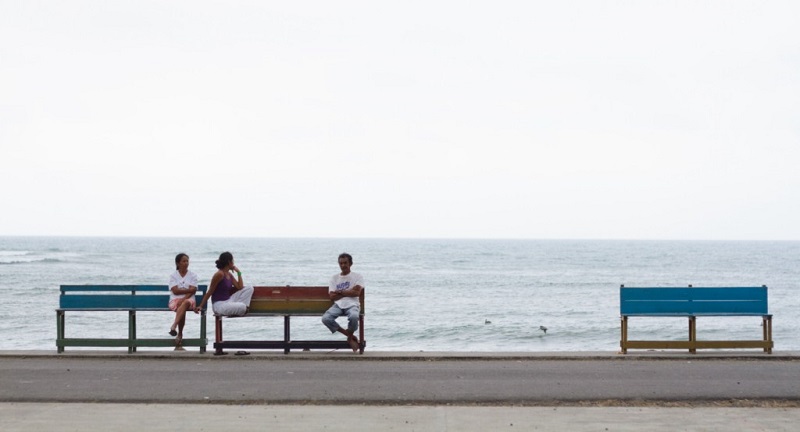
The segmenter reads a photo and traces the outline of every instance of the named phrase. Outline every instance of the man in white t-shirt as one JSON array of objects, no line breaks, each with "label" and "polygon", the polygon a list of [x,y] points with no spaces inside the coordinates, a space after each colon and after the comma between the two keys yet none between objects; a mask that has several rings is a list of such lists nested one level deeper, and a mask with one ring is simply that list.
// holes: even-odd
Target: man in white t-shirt
[{"label": "man in white t-shirt", "polygon": [[[360,347],[358,339],[355,335],[359,323],[360,309],[360,295],[364,287],[364,281],[361,275],[350,270],[353,263],[352,256],[346,253],[341,253],[338,258],[338,264],[342,272],[331,277],[329,288],[329,297],[335,302],[325,313],[322,318],[323,324],[334,333],[338,331],[348,337],[348,343],[354,352],[358,352]],[[348,323],[348,328],[344,329],[336,322],[336,318],[347,315]]]}]

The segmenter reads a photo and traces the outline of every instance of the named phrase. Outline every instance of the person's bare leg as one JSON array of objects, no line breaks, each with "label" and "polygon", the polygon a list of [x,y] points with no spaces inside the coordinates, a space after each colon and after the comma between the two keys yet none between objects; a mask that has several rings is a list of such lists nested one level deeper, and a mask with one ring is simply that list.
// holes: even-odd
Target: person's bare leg
[{"label": "person's bare leg", "polygon": [[176,310],[176,314],[174,322],[170,330],[170,335],[176,336],[176,329],[178,326],[181,330],[177,333],[182,339],[182,332],[185,322],[185,314],[187,309],[190,304],[188,301],[183,301]]},{"label": "person's bare leg", "polygon": [[354,352],[358,352],[360,348],[360,345],[357,337],[350,331],[344,329],[340,327],[338,331],[346,336],[347,336],[349,345]]},{"label": "person's bare leg", "polygon": [[175,318],[173,323],[170,329],[170,334],[176,330],[179,325],[181,320],[185,318],[185,313],[188,306],[190,302],[182,301],[178,307],[175,312]]},{"label": "person's bare leg", "polygon": [[186,318],[186,310],[183,310],[183,315],[178,325],[178,337],[181,341],[183,337],[183,331],[185,326]]},{"label": "person's bare leg", "polygon": [[176,329],[179,323],[180,309],[182,306],[181,304],[176,311],[174,322],[170,328],[169,334],[173,336],[177,335],[176,334]]}]

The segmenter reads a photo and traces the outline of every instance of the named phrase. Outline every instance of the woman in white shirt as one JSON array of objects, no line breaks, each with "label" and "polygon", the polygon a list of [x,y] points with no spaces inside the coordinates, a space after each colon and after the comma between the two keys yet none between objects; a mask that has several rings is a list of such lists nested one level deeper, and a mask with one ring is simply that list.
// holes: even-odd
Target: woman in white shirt
[{"label": "woman in white shirt", "polygon": [[176,270],[170,277],[169,285],[170,289],[170,293],[169,308],[177,313],[169,332],[170,336],[177,336],[175,340],[176,345],[175,350],[180,351],[184,350],[181,344],[185,322],[186,310],[194,310],[196,305],[195,296],[198,284],[198,280],[197,275],[188,270],[189,262],[188,254],[180,253],[175,257]]}]

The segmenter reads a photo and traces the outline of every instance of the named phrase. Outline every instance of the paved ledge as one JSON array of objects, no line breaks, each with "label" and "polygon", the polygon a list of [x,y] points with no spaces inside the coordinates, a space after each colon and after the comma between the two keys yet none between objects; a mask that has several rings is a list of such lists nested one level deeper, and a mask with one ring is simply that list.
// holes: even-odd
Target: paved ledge
[{"label": "paved ledge", "polygon": [[164,350],[140,350],[131,354],[124,350],[103,350],[69,349],[63,353],[58,353],[54,350],[0,350],[0,358],[36,357],[41,358],[162,358],[169,359],[182,358],[231,360],[244,358],[267,360],[349,360],[360,361],[364,360],[419,361],[452,360],[633,360],[713,360],[717,359],[734,360],[800,360],[800,351],[775,351],[771,354],[753,350],[721,351],[700,351],[695,354],[677,350],[651,351],[629,351],[628,355],[609,351],[563,352],[559,351],[547,352],[445,352],[423,351],[366,351],[362,356],[345,350],[327,351],[295,351],[285,354],[279,350],[250,350],[248,356],[236,356],[236,350],[227,351],[227,355],[219,356],[213,355],[213,350],[202,354],[197,350],[178,351]]},{"label": "paved ledge", "polygon": [[245,356],[163,352],[152,351],[133,354],[114,352],[77,351],[71,354],[14,351],[12,355],[0,355],[0,403],[77,403],[241,405],[457,406],[498,406],[709,407],[746,407],[798,409],[800,405],[800,389],[797,385],[800,368],[799,357],[788,353],[720,356],[727,353],[647,355],[622,356],[612,353],[376,353],[362,356],[349,353],[301,353],[297,355],[267,352]]}]

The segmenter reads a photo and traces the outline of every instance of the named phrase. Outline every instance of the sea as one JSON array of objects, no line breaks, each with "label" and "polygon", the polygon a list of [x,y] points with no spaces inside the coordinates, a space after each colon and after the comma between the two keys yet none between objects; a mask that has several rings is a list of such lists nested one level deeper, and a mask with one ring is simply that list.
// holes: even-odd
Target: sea
[{"label": "sea", "polygon": [[[680,241],[393,239],[182,238],[95,237],[0,237],[0,350],[55,350],[56,320],[60,284],[166,284],[175,268],[173,259],[178,252],[190,255],[190,268],[206,285],[215,271],[214,262],[223,251],[231,251],[247,285],[325,285],[338,270],[337,256],[344,251],[354,256],[353,271],[363,274],[366,286],[365,335],[368,351],[445,352],[498,352],[619,351],[619,286],[768,286],[775,351],[800,351],[800,241]],[[128,315],[123,312],[75,312],[66,314],[67,337],[126,337]],[[761,339],[761,317],[709,318],[698,318],[698,339]],[[630,339],[685,339],[689,329],[685,318],[630,318]],[[226,339],[282,339],[282,318],[260,317],[226,320]],[[138,313],[138,337],[166,337],[174,315],[162,312]],[[292,318],[292,339],[335,339],[315,316]],[[188,314],[186,337],[199,335],[199,315]],[[213,342],[213,319],[209,319],[208,338]]]}]

